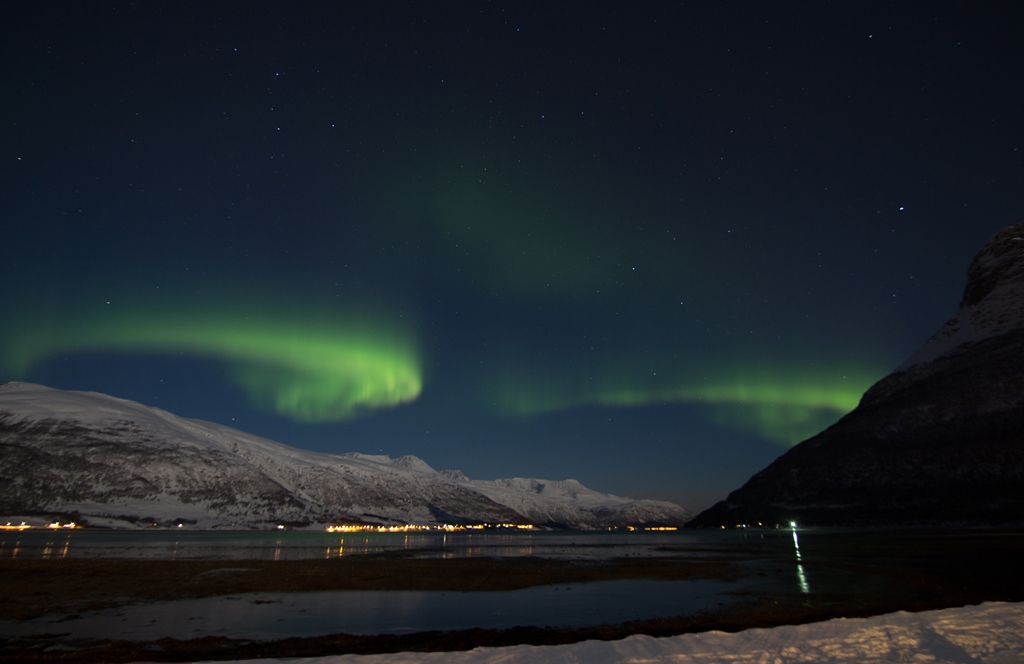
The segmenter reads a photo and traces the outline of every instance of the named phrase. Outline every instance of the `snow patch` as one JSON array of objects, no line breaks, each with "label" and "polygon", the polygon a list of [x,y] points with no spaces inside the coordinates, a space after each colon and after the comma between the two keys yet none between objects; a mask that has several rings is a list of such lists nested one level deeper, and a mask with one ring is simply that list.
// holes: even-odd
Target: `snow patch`
[{"label": "snow patch", "polygon": [[663,638],[635,635],[619,641],[590,641],[560,646],[517,646],[501,648],[477,648],[468,652],[396,653],[377,655],[348,655],[282,660],[275,659],[241,660],[248,663],[359,664],[547,664],[574,662],[597,664],[712,662],[760,662],[778,664],[860,664],[866,662],[929,662],[933,664],[959,664],[963,662],[983,662],[1001,664],[1024,661],[1024,603],[993,602],[974,606],[916,613],[900,612],[863,619],[838,619],[816,623],[728,633],[716,631]]}]

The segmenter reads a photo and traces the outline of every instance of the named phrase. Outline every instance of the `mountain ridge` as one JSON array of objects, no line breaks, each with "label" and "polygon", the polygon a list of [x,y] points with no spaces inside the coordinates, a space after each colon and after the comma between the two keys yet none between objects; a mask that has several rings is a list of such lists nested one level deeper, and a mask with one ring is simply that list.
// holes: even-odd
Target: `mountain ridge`
[{"label": "mountain ridge", "polygon": [[[459,471],[436,471],[422,459],[408,454],[396,458],[358,453],[332,454],[298,449],[214,423],[178,417],[166,411],[100,393],[64,391],[26,383],[4,383],[0,385],[0,451],[6,461],[0,468],[0,514],[76,513],[94,523],[118,526],[134,523],[188,523],[206,527],[268,527],[281,524],[314,526],[336,523],[423,524],[512,523],[571,528],[593,528],[652,525],[682,525],[692,515],[673,503],[630,499],[595,492],[572,480],[471,480]],[[574,487],[574,492],[534,491],[535,487]]]}]

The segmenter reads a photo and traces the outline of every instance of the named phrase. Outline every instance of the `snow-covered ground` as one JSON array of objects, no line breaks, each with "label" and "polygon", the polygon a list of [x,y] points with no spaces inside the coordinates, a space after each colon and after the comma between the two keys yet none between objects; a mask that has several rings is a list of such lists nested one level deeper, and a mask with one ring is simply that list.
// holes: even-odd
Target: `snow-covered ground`
[{"label": "snow-covered ground", "polygon": [[561,646],[519,646],[503,648],[480,648],[466,652],[422,653],[398,653],[366,656],[350,655],[280,660],[269,659],[245,660],[252,663],[285,662],[289,664],[507,664],[628,663],[632,664],[729,662],[746,664],[928,662],[932,664],[978,662],[1001,664],[1024,663],[1024,603],[986,603],[981,605],[916,613],[901,612],[862,619],[839,619],[804,625],[748,630],[734,634],[715,632],[658,638],[639,635],[613,642],[591,641]]}]

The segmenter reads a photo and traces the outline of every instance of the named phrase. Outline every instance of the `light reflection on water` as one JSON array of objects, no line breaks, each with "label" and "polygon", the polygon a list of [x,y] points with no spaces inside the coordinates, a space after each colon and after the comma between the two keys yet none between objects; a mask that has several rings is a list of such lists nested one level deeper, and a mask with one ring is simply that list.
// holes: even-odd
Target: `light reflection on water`
[{"label": "light reflection on water", "polygon": [[810,552],[816,551],[821,537],[804,529],[787,528],[775,530],[646,532],[570,531],[427,533],[330,533],[319,531],[198,531],[166,530],[113,531],[87,530],[35,530],[0,532],[0,559],[26,558],[50,560],[71,559],[204,560],[278,560],[333,559],[366,556],[393,556],[422,559],[452,559],[478,557],[501,558],[529,557],[568,560],[599,560],[669,557],[683,561],[689,558],[713,558],[736,561],[743,570],[761,577],[758,587],[767,592],[793,592],[812,595],[811,576],[817,585],[816,592],[821,593],[834,586],[818,564],[821,553],[809,556],[799,535],[812,536]]},{"label": "light reflection on water", "polygon": [[48,530],[44,531],[17,531],[3,535],[0,539],[0,559],[7,558],[12,559],[22,557],[49,559],[63,559],[68,557],[71,544],[71,531],[62,531]]},{"label": "light reflection on water", "polygon": [[810,592],[810,589],[802,562],[802,554],[801,554],[796,524],[792,522],[791,526],[794,548],[797,563],[796,567],[798,583],[801,591],[806,594]]}]

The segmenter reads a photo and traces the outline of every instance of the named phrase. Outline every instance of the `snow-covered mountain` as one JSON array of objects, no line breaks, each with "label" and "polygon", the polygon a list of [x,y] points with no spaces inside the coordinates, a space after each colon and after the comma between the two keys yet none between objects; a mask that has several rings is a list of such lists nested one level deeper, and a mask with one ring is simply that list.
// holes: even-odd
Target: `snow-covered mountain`
[{"label": "snow-covered mountain", "polygon": [[960,522],[1024,522],[1024,226],[1023,222],[998,232],[972,260],[961,304],[953,317],[901,366],[867,390],[857,408],[827,430],[789,450],[728,497],[691,521],[692,526],[713,526],[743,523],[797,521],[822,524]]},{"label": "snow-covered mountain", "polygon": [[958,311],[916,352],[895,370],[894,374],[902,374],[913,377],[921,374],[909,371],[927,364],[941,357],[967,350],[972,344],[1024,329],[1024,222],[1007,228],[996,234],[975,257],[968,269],[966,285]]},{"label": "snow-covered mountain", "polygon": [[459,471],[436,471],[418,457],[318,453],[294,448],[210,422],[182,418],[159,409],[97,393],[62,391],[38,385],[11,382],[0,384],[0,515],[75,514],[91,523],[108,525],[193,523],[201,527],[269,527],[276,524],[313,525],[345,522],[438,524],[443,523],[528,523],[574,528],[590,528],[633,525],[681,525],[692,515],[673,503],[623,498],[588,490],[573,479],[555,482],[532,479],[472,481]]}]

